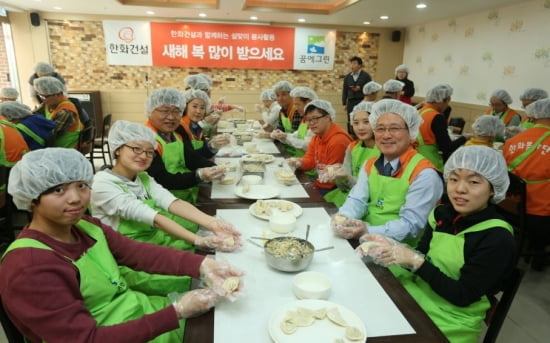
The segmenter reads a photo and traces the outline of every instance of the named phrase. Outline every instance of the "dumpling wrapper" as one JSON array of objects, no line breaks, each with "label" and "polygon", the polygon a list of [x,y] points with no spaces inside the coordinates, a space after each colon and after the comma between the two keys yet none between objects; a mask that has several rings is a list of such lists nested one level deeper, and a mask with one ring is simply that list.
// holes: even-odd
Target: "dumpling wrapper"
[{"label": "dumpling wrapper", "polygon": [[239,286],[240,282],[240,278],[238,277],[229,277],[224,281],[222,286],[225,291],[229,294],[230,294],[237,290]]},{"label": "dumpling wrapper", "polygon": [[361,330],[360,331],[357,327],[349,326],[345,329],[345,335],[348,340],[355,341],[364,341],[365,337]]},{"label": "dumpling wrapper", "polygon": [[337,224],[341,224],[345,223],[346,219],[346,217],[342,215],[336,215],[334,218],[335,223]]},{"label": "dumpling wrapper", "polygon": [[347,323],[342,316],[338,308],[336,307],[332,307],[334,308],[330,308],[327,312],[327,318],[335,324],[343,327],[347,327]]},{"label": "dumpling wrapper", "polygon": [[235,241],[233,237],[230,236],[230,237],[225,238],[223,242],[223,245],[227,247],[231,247],[235,245]]},{"label": "dumpling wrapper", "polygon": [[369,249],[375,247],[379,245],[379,243],[374,241],[365,241],[367,242],[363,242],[360,246],[361,250],[365,253],[363,254],[368,254]]},{"label": "dumpling wrapper", "polygon": [[295,324],[290,321],[283,320],[280,325],[281,331],[287,335],[292,334],[296,331],[297,327]]}]

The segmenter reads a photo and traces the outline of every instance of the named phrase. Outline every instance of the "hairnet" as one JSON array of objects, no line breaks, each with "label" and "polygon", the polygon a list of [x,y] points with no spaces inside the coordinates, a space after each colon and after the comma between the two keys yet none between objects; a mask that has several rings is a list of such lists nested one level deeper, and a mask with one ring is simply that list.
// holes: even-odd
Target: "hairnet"
[{"label": "hairnet", "polygon": [[276,93],[280,91],[285,91],[290,92],[293,88],[292,84],[287,81],[278,81],[273,87],[274,92]]},{"label": "hairnet", "polygon": [[325,111],[329,114],[332,121],[335,121],[336,113],[336,112],[331,103],[325,100],[319,99],[314,99],[306,105],[304,109],[304,113],[308,113],[308,110],[311,110],[311,108],[316,108],[321,109]]},{"label": "hairnet", "polygon": [[527,116],[537,119],[548,118],[550,118],[550,98],[548,98],[544,99],[538,100],[530,104],[526,107],[526,112]]},{"label": "hairnet", "polygon": [[453,170],[460,169],[465,169],[473,171],[485,177],[491,184],[495,193],[491,200],[494,203],[498,203],[503,200],[509,185],[509,180],[506,162],[501,152],[485,146],[477,145],[459,147],[449,158],[445,164],[444,169],[444,178],[446,182],[450,174]]},{"label": "hairnet", "polygon": [[267,89],[262,92],[260,96],[260,100],[268,100],[275,101],[276,99],[276,95],[273,89]]},{"label": "hairnet", "polygon": [[203,90],[204,91],[208,91],[210,87],[210,84],[209,84],[207,79],[199,74],[195,74],[197,75],[193,75],[187,76],[184,80],[184,85],[186,88]]},{"label": "hairnet", "polygon": [[45,62],[39,62],[35,65],[34,70],[37,75],[51,74],[54,73],[54,68],[49,64]]},{"label": "hairnet", "polygon": [[50,95],[54,94],[63,93],[65,89],[65,85],[58,79],[54,77],[50,76],[44,76],[46,77],[41,77],[34,80],[34,87],[38,94],[45,95]]},{"label": "hairnet", "polygon": [[395,69],[395,73],[400,72],[398,71],[402,71],[408,74],[409,74],[409,69],[406,65],[402,64],[398,66]]},{"label": "hairnet", "polygon": [[453,93],[453,89],[449,84],[445,83],[438,83],[427,91],[426,98],[426,102],[433,103],[442,102],[446,99],[450,98]]},{"label": "hairnet", "polygon": [[491,98],[495,97],[499,99],[503,102],[507,104],[511,104],[513,102],[512,98],[508,92],[506,90],[502,89],[496,89],[498,90],[494,90],[491,95]]},{"label": "hairnet", "polygon": [[46,148],[27,152],[17,164],[11,169],[8,184],[8,193],[12,195],[14,202],[18,209],[31,211],[31,204],[32,200],[38,199],[41,194],[47,190],[59,185],[79,181],[84,181],[91,185],[93,175],[92,166],[89,160],[76,149],[68,148]]},{"label": "hairnet", "polygon": [[546,98],[548,98],[548,94],[545,90],[538,88],[528,88],[524,90],[523,94],[520,95],[520,100],[530,99],[531,100],[538,100]]},{"label": "hairnet", "polygon": [[401,91],[405,84],[403,82],[396,80],[393,79],[386,81],[383,86],[384,91],[391,93],[395,93]]},{"label": "hairnet", "polygon": [[157,144],[154,132],[146,126],[128,121],[124,120],[118,120],[110,127],[108,138],[108,144],[110,149],[111,157],[115,158],[115,151],[125,144],[131,142],[145,142],[150,143],[156,150]]},{"label": "hairnet", "polygon": [[472,125],[472,128],[475,134],[479,136],[493,137],[502,136],[504,133],[505,126],[498,116],[486,115],[482,115],[476,119]]},{"label": "hairnet", "polygon": [[213,84],[213,81],[210,76],[207,76],[209,75],[202,73],[198,73],[200,74],[196,74],[202,78],[203,78],[208,84],[210,88]]},{"label": "hairnet", "polygon": [[380,84],[374,81],[370,81],[364,85],[363,90],[362,90],[364,95],[366,95],[374,93],[379,91],[382,87]]},{"label": "hairnet", "polygon": [[374,102],[367,101],[363,101],[361,102],[355,106],[350,114],[350,120],[353,120],[355,114],[361,112],[366,112],[370,114],[372,110],[372,106],[376,103]]},{"label": "hairnet", "polygon": [[393,113],[399,115],[405,122],[408,128],[410,137],[414,141],[418,134],[420,125],[423,121],[416,108],[412,106],[395,99],[382,99],[373,105],[369,118],[372,128],[376,127],[377,120],[384,114],[389,113]]},{"label": "hairnet", "polygon": [[17,99],[19,95],[19,93],[15,88],[11,87],[4,87],[0,89],[0,98]]},{"label": "hairnet", "polygon": [[20,119],[26,118],[27,116],[31,115],[31,109],[27,105],[14,101],[8,101],[0,103],[0,114],[4,116],[9,120]]},{"label": "hairnet", "polygon": [[145,106],[146,116],[149,117],[154,110],[162,106],[174,106],[178,108],[183,111],[185,104],[184,99],[182,94],[179,90],[172,88],[161,88],[152,91],[145,102]]},{"label": "hairnet", "polygon": [[289,96],[293,97],[308,98],[306,99],[314,100],[318,98],[317,94],[311,89],[312,88],[299,86],[292,89]]},{"label": "hairnet", "polygon": [[186,107],[188,103],[194,99],[200,99],[204,101],[205,105],[206,113],[208,113],[210,109],[210,99],[207,93],[201,90],[195,89],[190,89],[183,92],[183,96],[185,104]]}]

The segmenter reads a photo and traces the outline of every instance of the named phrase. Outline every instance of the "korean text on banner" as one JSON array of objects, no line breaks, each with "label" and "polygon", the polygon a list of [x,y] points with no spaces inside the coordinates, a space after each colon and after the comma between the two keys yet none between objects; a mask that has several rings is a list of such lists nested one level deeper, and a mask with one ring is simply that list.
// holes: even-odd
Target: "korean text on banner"
[{"label": "korean text on banner", "polygon": [[103,21],[103,26],[106,48],[107,65],[139,65],[152,66],[152,55],[150,31],[150,26],[149,22],[131,21]]},{"label": "korean text on banner", "polygon": [[293,69],[300,70],[333,70],[335,51],[335,42],[336,32],[327,30],[302,28],[296,28],[295,34],[294,49],[295,53],[294,58],[294,65]]},{"label": "korean text on banner", "polygon": [[294,28],[262,26],[211,24],[160,23],[152,23],[151,24],[151,34],[153,49],[153,66],[170,66],[259,69],[292,69],[294,62]]}]

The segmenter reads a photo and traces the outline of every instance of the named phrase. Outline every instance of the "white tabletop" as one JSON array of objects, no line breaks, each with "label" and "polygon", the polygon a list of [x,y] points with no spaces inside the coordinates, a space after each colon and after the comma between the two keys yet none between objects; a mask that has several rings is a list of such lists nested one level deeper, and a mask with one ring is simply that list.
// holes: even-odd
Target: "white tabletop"
[{"label": "white tabletop", "polygon": [[[214,324],[214,342],[242,342],[265,343],[270,342],[268,330],[268,322],[271,315],[284,305],[296,300],[292,292],[292,280],[296,273],[285,273],[274,270],[266,264],[262,248],[253,245],[245,239],[251,236],[275,237],[268,229],[268,223],[251,215],[248,209],[239,210],[218,210],[217,215],[235,225],[243,234],[243,248],[239,251],[231,253],[216,253],[216,258],[227,261],[245,271],[244,282],[245,292],[233,302],[225,299],[216,306]],[[309,241],[313,243],[316,249],[332,245],[334,249],[315,253],[311,264],[306,270],[322,272],[331,279],[333,286],[328,300],[348,308],[356,314],[364,321],[369,337],[409,334],[415,333],[413,329],[346,240],[335,237],[329,227],[329,216],[324,208],[304,208],[303,215],[298,218],[296,230],[291,235],[304,238],[307,224],[311,226]]]}]

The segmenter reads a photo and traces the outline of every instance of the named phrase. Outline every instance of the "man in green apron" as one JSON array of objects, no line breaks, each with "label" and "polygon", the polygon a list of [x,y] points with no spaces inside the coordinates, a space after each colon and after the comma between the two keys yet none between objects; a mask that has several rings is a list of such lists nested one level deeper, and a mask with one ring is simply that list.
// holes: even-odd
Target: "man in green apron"
[{"label": "man in green apron", "polygon": [[[33,219],[3,256],[0,278],[0,294],[6,312],[19,331],[31,342],[88,342],[92,340],[104,342],[156,342],[169,343],[182,341],[184,319],[207,310],[215,304],[219,297],[232,295],[222,289],[225,279],[243,274],[226,264],[188,252],[137,242],[122,236],[92,217],[83,216],[89,202],[92,167],[84,156],[74,149],[48,148],[30,152],[12,168],[8,189],[17,208],[33,212]],[[127,280],[119,272],[120,266],[174,277],[170,283],[146,284]],[[171,292],[181,292],[181,277],[185,275],[196,277],[202,276],[211,288],[166,296]]]},{"label": "man in green apron", "polygon": [[376,263],[388,266],[411,295],[452,343],[477,343],[482,329],[481,324],[490,306],[488,297],[497,293],[514,266],[516,250],[512,227],[499,215],[494,204],[504,199],[509,182],[505,161],[501,153],[484,146],[470,146],[458,149],[445,164],[444,172],[450,204],[440,205],[431,212],[427,228],[416,250],[382,235],[368,234],[363,237],[367,242],[362,244],[358,251],[373,258]]}]

